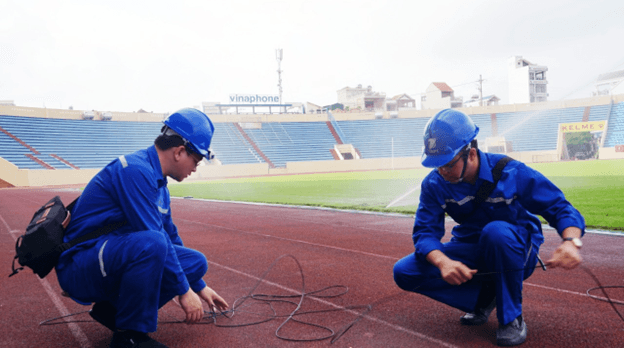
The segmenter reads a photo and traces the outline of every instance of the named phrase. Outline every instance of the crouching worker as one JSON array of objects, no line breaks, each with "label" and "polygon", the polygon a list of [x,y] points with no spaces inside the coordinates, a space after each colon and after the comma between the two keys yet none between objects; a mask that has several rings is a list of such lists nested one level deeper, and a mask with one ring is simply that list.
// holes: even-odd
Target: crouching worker
[{"label": "crouching worker", "polygon": [[[509,161],[501,171],[493,170],[504,155],[484,153],[478,150],[476,138],[479,129],[468,116],[458,111],[447,109],[434,116],[425,127],[422,165],[433,169],[421,183],[420,201],[416,214],[412,237],[416,252],[398,261],[394,267],[394,280],[400,288],[422,294],[467,313],[459,319],[462,325],[481,325],[486,323],[492,311],[496,308],[498,322],[497,345],[510,346],[522,344],[527,336],[527,325],[522,314],[522,282],[533,273],[539,259],[539,248],[544,240],[540,221],[536,215],[541,215],[556,229],[563,239],[546,266],[570,269],[577,267],[581,261],[579,250],[582,244],[579,239],[584,232],[585,225],[583,217],[565,198],[562,192],[542,174],[517,161]],[[453,229],[451,241],[444,243],[440,242],[445,233],[445,213],[458,223]],[[488,195],[481,186],[488,183],[494,188]],[[497,183],[494,178],[497,172],[501,174]]]},{"label": "crouching worker", "polygon": [[106,166],[89,182],[72,211],[72,219],[65,236],[65,241],[77,238],[105,225],[126,221],[127,223],[110,233],[77,245],[61,255],[56,271],[61,288],[73,299],[82,304],[94,304],[89,315],[114,332],[110,347],[166,347],[146,334],[157,330],[158,310],[177,295],[187,323],[197,323],[204,315],[201,299],[211,307],[225,310],[229,305],[217,293],[207,286],[203,279],[208,267],[206,258],[202,253],[185,247],[172,220],[169,192],[167,188],[167,176],[181,182],[194,171],[202,159],[209,156],[214,127],[206,115],[196,109],[182,109],[165,119],[161,133],[150,147],[116,159]]}]

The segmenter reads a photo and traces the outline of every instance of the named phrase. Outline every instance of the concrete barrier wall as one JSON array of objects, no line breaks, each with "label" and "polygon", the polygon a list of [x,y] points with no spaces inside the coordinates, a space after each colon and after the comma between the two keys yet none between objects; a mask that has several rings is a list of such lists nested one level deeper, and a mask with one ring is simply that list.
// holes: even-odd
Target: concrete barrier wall
[{"label": "concrete barrier wall", "polygon": [[290,162],[286,164],[286,174],[301,174],[308,173],[331,172],[365,171],[380,170],[411,169],[421,167],[420,158],[416,157],[406,157],[402,158],[386,158],[370,159],[348,160],[337,161],[333,160],[325,161],[303,162]]},{"label": "concrete barrier wall", "polygon": [[599,151],[599,159],[603,160],[604,159],[624,159],[624,152],[616,152],[615,146],[611,148],[600,148]]},{"label": "concrete barrier wall", "polygon": [[0,158],[0,178],[4,181],[13,186],[28,186],[28,179],[25,170],[21,170],[15,165],[1,157]]},{"label": "concrete barrier wall", "polygon": [[[610,96],[601,96],[579,99],[553,101],[537,103],[498,105],[462,108],[456,109],[468,114],[485,114],[509,112],[531,111],[575,107],[584,107],[589,106],[623,102],[624,94]],[[260,122],[264,123],[277,122],[324,122],[328,120],[327,114],[321,114],[215,114],[209,115],[212,121],[217,123],[234,122]],[[84,110],[70,110],[0,105],[0,115],[68,119],[81,119]],[[160,122],[166,117],[168,113],[136,112],[128,112],[90,110],[95,112],[95,121],[99,120],[102,113],[110,112],[112,116],[112,121]],[[340,121],[357,120],[370,120],[375,119],[375,112],[344,112],[337,110],[331,112],[335,119]],[[433,117],[440,109],[417,110],[413,109],[403,109],[398,111],[398,118],[412,118]],[[389,111],[381,113],[383,118],[392,118]]]},{"label": "concrete barrier wall", "polygon": [[18,167],[0,157],[0,179],[16,187],[32,187],[60,185],[83,184],[88,183],[91,179],[101,169],[86,169],[76,170],[72,169],[52,170],[48,170],[44,169],[38,170],[18,169]]},{"label": "concrete barrier wall", "polygon": [[186,181],[206,180],[227,178],[260,176],[269,174],[269,165],[266,163],[259,163],[255,164],[245,164],[223,165],[207,165],[198,167],[196,172],[189,176]]}]

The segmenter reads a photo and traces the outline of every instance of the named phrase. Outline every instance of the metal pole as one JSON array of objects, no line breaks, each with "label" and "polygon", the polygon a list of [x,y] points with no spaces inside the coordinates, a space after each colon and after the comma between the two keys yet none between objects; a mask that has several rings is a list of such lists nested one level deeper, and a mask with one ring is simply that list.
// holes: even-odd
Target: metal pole
[{"label": "metal pole", "polygon": [[[281,75],[281,71],[282,73],[281,67],[281,63],[283,56],[283,50],[281,49],[277,49],[276,52],[276,59],[278,63],[278,71],[277,69],[278,75],[278,79],[279,99],[279,103],[283,105],[282,94],[282,87],[281,82],[282,84]],[[284,112],[286,111],[284,106]]]}]

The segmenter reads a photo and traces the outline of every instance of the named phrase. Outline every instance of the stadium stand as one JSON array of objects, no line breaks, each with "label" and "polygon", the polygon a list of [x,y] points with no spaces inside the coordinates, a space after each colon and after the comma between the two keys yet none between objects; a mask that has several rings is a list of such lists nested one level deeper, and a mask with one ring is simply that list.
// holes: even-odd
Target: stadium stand
[{"label": "stadium stand", "polygon": [[613,105],[609,119],[607,132],[605,140],[604,147],[614,147],[617,145],[624,145],[624,101]]},{"label": "stadium stand", "polygon": [[576,107],[572,108],[552,109],[534,111],[529,111],[509,113],[500,113],[496,115],[498,124],[499,136],[504,136],[507,141],[512,141],[513,151],[529,151],[552,150],[557,149],[558,129],[558,123],[566,123],[581,122],[585,108],[583,107]]},{"label": "stadium stand", "polygon": [[[50,156],[56,155],[78,168],[102,168],[112,160],[119,156],[150,145],[158,134],[161,125],[157,123],[139,122],[101,122],[85,120],[48,119],[42,118],[7,116],[0,116],[0,126],[36,150],[40,154],[35,156],[55,168],[62,169],[69,169],[68,165]],[[24,162],[12,162],[20,168],[35,168]],[[20,154],[25,155],[29,150]]]},{"label": "stadium stand", "polygon": [[411,119],[388,119],[370,120],[338,121],[339,126],[354,147],[359,151],[362,158],[418,157],[422,154],[422,133],[429,118],[413,118]]},{"label": "stadium stand", "polygon": [[[21,168],[28,169],[45,169],[45,167],[26,156],[32,155],[57,169],[68,169],[72,167],[51,156],[56,155],[78,168],[102,168],[112,160],[122,155],[150,146],[160,131],[162,124],[154,122],[103,122],[87,120],[48,119],[42,118],[9,116],[0,116],[0,126],[36,150],[37,154],[4,133],[0,133],[0,156]],[[215,127],[215,137],[213,141],[213,150],[222,164],[247,163],[257,163],[262,161],[231,123],[217,123]]]},{"label": "stadium stand", "polygon": [[[363,159],[371,159],[397,157],[420,157],[422,152],[422,133],[428,117],[392,118],[357,120],[297,122],[263,122],[254,127],[242,128],[240,123],[226,122],[216,122],[212,148],[221,165],[267,163],[272,167],[285,167],[287,162],[298,162],[334,160],[331,151],[339,141],[331,131],[333,127],[356,148]],[[156,122],[124,121],[125,122],[14,116],[0,116],[0,134],[0,156],[23,169],[45,169],[51,167],[58,169],[82,168],[87,169],[101,168],[118,156],[150,146],[160,130],[162,123]],[[526,111],[476,114],[470,115],[480,128],[478,138],[480,143],[490,136],[502,136],[511,143],[514,152],[557,150],[558,123],[609,120],[604,147],[611,147],[624,144],[624,101],[620,103]]]},{"label": "stadium stand", "polygon": [[271,161],[277,167],[285,167],[287,162],[333,160],[331,152],[336,142],[325,122],[279,122],[277,123],[263,123],[261,128],[244,130],[252,140]]},{"label": "stadium stand", "polygon": [[231,164],[262,163],[263,161],[254,149],[252,145],[243,137],[239,130],[235,127],[233,123],[215,123],[215,131],[211,146],[215,154],[216,158],[220,160],[223,165]]}]

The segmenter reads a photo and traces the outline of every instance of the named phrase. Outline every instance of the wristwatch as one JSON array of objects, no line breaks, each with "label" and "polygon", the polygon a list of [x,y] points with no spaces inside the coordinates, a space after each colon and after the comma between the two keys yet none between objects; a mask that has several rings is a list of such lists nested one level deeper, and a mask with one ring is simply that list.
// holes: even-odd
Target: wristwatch
[{"label": "wristwatch", "polygon": [[579,250],[583,245],[583,244],[580,238],[563,238],[563,241],[571,241]]}]

